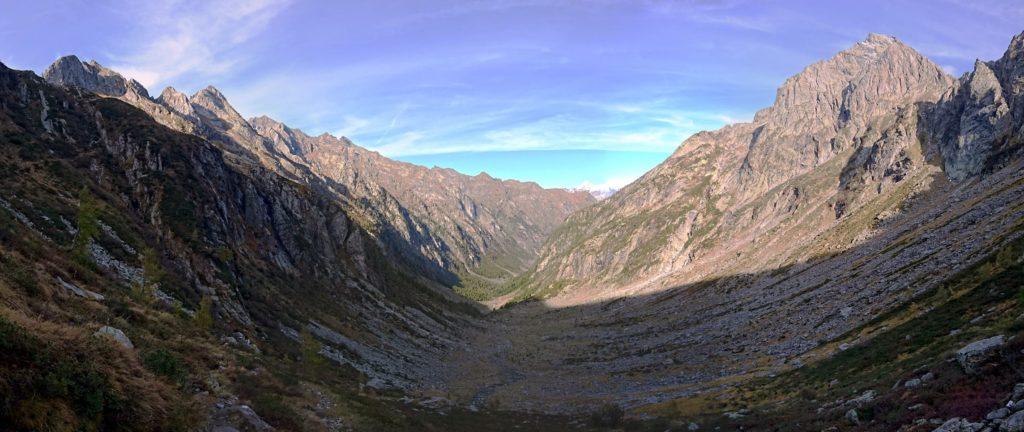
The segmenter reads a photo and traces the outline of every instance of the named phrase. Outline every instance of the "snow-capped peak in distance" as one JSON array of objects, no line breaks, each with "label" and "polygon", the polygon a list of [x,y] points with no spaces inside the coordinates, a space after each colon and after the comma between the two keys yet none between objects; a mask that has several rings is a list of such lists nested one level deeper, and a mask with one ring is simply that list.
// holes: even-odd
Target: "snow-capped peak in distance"
[{"label": "snow-capped peak in distance", "polygon": [[611,179],[602,183],[596,184],[589,181],[584,181],[578,186],[569,190],[574,192],[581,191],[590,193],[594,197],[599,200],[606,199],[614,194],[623,187],[631,182],[633,179]]}]

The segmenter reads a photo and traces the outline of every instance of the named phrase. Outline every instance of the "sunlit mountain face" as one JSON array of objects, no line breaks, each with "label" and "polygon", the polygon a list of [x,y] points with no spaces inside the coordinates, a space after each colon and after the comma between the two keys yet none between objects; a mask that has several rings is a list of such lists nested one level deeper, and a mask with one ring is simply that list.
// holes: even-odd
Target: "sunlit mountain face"
[{"label": "sunlit mountain face", "polygon": [[1024,423],[1024,230],[1024,37],[1022,9],[1013,2],[956,3],[680,2],[267,2],[11,3],[0,17],[0,309],[0,429],[16,431],[180,430],[185,431],[653,431],[698,430],[1019,431]]}]

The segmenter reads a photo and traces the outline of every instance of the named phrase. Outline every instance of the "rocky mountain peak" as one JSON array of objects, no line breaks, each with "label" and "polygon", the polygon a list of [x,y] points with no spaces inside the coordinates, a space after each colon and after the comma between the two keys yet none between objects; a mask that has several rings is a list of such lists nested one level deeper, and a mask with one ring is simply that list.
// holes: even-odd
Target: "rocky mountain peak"
[{"label": "rocky mountain peak", "polygon": [[885,44],[900,43],[896,38],[890,35],[875,33],[872,32],[868,34],[867,38],[861,43]]},{"label": "rocky mountain peak", "polygon": [[946,93],[936,110],[930,116],[947,176],[956,181],[962,180],[994,168],[1000,163],[999,159],[1011,155],[1024,139],[1024,127],[1018,127],[1024,117],[1024,32],[1014,37],[1002,58],[988,62],[977,60],[972,71],[963,75],[955,87]]},{"label": "rocky mountain peak", "polygon": [[820,121],[822,126],[831,126],[844,111],[847,116],[859,114],[870,114],[854,111],[861,108],[873,112],[875,108],[886,109],[893,103],[898,103],[926,92],[931,93],[948,87],[952,80],[943,70],[915,50],[891,36],[872,33],[864,40],[826,60],[812,64],[799,73],[791,77],[778,89],[775,104],[770,108],[758,113],[754,123],[776,121],[782,126],[791,126],[808,121]]},{"label": "rocky mountain peak", "polygon": [[249,123],[236,111],[223,94],[218,89],[211,85],[197,92],[189,98],[189,102],[199,115],[205,118],[222,124],[216,125],[216,128],[225,130],[232,129],[236,129],[245,134],[245,139],[254,142],[259,140]]},{"label": "rocky mountain peak", "polygon": [[168,85],[157,99],[157,102],[186,117],[191,117],[195,115],[195,112],[190,103],[188,96]]},{"label": "rocky mountain peak", "polygon": [[1018,59],[1024,56],[1024,31],[1012,38],[1011,42],[1005,54],[1004,53],[1004,58],[1013,58]]},{"label": "rocky mountain peak", "polygon": [[892,116],[901,108],[921,102],[935,102],[953,84],[953,79],[938,66],[910,47],[890,36],[872,34],[862,41],[828,59],[813,64],[786,80],[778,90],[774,104],[758,112],[753,123],[759,130],[747,141],[732,142],[736,147],[729,147],[735,152],[746,152],[743,165],[738,175],[741,188],[755,194],[824,163],[855,144],[853,138],[861,135],[876,123]]},{"label": "rocky mountain peak", "polygon": [[1004,54],[996,63],[1001,71],[1005,85],[1012,88],[1019,88],[1024,87],[1024,84],[1018,81],[1020,77],[1024,77],[1024,31],[1014,37]]},{"label": "rocky mountain peak", "polygon": [[276,120],[265,115],[261,115],[259,116],[250,118],[249,121],[252,126],[262,133],[264,131],[276,130],[281,131],[286,131],[290,129],[284,124]]},{"label": "rocky mountain peak", "polygon": [[234,111],[224,95],[214,86],[210,85],[200,90],[193,95],[189,99],[192,103],[202,105],[211,108],[215,107],[219,110],[223,110],[230,109]]},{"label": "rocky mountain peak", "polygon": [[295,130],[280,122],[265,115],[249,118],[249,123],[257,133],[273,142],[275,147],[282,152],[301,156],[309,154],[312,149],[312,140],[302,139],[307,136],[300,131]]},{"label": "rocky mountain peak", "polygon": [[44,71],[43,76],[48,82],[59,85],[76,87],[102,95],[114,97],[120,97],[126,94],[130,89],[142,95],[148,96],[141,84],[133,81],[130,82],[118,73],[104,67],[94,60],[84,63],[76,55],[70,55],[59,58]]}]

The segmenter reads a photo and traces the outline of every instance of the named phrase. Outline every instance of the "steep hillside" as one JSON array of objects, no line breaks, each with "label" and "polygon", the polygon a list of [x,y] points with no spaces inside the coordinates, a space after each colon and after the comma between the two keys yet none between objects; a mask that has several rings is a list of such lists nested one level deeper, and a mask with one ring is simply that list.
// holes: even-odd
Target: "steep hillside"
[{"label": "steep hillside", "polygon": [[531,264],[541,243],[572,212],[595,201],[588,194],[541,188],[536,184],[497,180],[485,175],[465,176],[450,170],[430,169],[391,160],[355,145],[346,139],[326,135],[312,137],[266,117],[245,120],[216,88],[208,87],[189,97],[169,87],[156,99],[151,99],[141,85],[95,63],[81,63],[74,55],[58,59],[43,75],[48,81],[118,98],[139,107],[164,125],[188,133],[194,133],[220,145],[237,163],[261,166],[296,181],[326,183],[366,230],[380,239],[390,254],[403,258],[407,265],[445,284],[454,284],[460,279],[474,279],[478,282],[507,279],[519,273]]},{"label": "steep hillside", "polygon": [[249,120],[259,133],[271,139],[277,148],[287,148],[293,154],[305,160],[319,173],[349,187],[355,196],[373,197],[375,188],[383,188],[430,226],[431,234],[449,246],[451,257],[460,263],[467,263],[478,270],[483,263],[488,265],[486,277],[505,278],[519,273],[528,266],[548,234],[563,222],[568,214],[593,202],[589,194],[558,189],[544,189],[533,183],[497,180],[485,174],[466,176],[449,169],[430,168],[394,161],[355,145],[345,138],[336,138],[328,134],[312,137],[266,117],[260,117]]},{"label": "steep hillside", "polygon": [[[251,403],[278,425],[310,424],[310,430],[326,430],[328,421],[368,421],[369,413],[320,414],[291,407],[316,405],[316,394],[343,404],[382,405],[353,390],[365,384],[380,390],[429,386],[444,352],[460,346],[454,336],[473,321],[478,312],[447,291],[419,283],[415,275],[385,259],[377,245],[346,212],[328,186],[312,182],[300,183],[254,165],[244,169],[227,162],[219,146],[157,124],[149,115],[121,101],[50,85],[32,73],[12,71],[0,64],[0,262],[0,346],[4,347],[0,385],[0,423],[25,430],[166,430],[237,421]],[[94,332],[116,336],[109,342],[88,336]],[[404,416],[390,413],[395,423]],[[340,415],[345,420],[318,417]]]}]

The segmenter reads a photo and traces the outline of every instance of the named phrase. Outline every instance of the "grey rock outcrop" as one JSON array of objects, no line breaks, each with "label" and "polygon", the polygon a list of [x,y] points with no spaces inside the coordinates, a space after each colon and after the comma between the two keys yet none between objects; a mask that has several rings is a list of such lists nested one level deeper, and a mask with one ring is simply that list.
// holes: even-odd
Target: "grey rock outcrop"
[{"label": "grey rock outcrop", "polygon": [[986,417],[987,420],[992,420],[1003,419],[1010,415],[1011,412],[1007,408],[1003,407],[1005,408],[1000,408],[987,414]]},{"label": "grey rock outcrop", "polygon": [[108,326],[104,326],[95,332],[94,336],[107,337],[111,338],[118,343],[128,349],[134,349],[134,346],[130,340],[122,330]]},{"label": "grey rock outcrop", "polygon": [[94,61],[83,63],[76,56],[70,55],[59,59],[47,68],[43,75],[48,81],[78,88],[99,94],[117,97],[124,95],[131,91],[148,98],[148,94],[142,85],[133,80],[127,80],[115,72],[100,65]]},{"label": "grey rock outcrop", "polygon": [[1020,84],[1024,71],[1021,65],[1024,60],[1024,33],[1015,37],[1002,58],[991,62],[976,61],[974,71],[966,74],[942,97],[931,119],[947,175],[957,181],[982,172],[1001,162],[999,158],[1018,148],[1024,138],[1024,129],[1021,125],[1024,118],[1024,93]]},{"label": "grey rock outcrop", "polygon": [[976,341],[958,350],[956,354],[956,359],[965,372],[969,373],[977,373],[980,365],[985,361],[992,357],[996,352],[1005,342],[1005,337],[1001,335],[996,336]]},{"label": "grey rock outcrop", "polygon": [[1005,419],[999,427],[1000,432],[1019,432],[1024,431],[1024,411],[1019,411],[1009,417]]},{"label": "grey rock outcrop", "polygon": [[88,299],[98,301],[104,301],[106,297],[101,294],[81,288],[74,284],[63,280],[59,275],[56,280],[59,285],[66,290],[77,296]]},{"label": "grey rock outcrop", "polygon": [[979,432],[984,426],[979,423],[973,423],[966,419],[959,418],[955,418],[947,421],[933,431],[934,432]]}]

